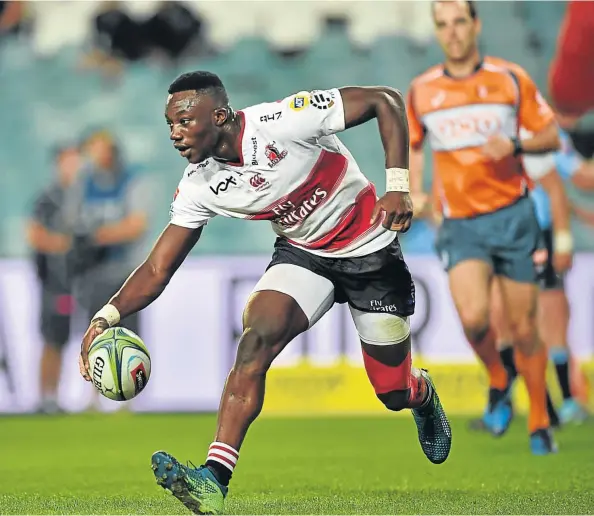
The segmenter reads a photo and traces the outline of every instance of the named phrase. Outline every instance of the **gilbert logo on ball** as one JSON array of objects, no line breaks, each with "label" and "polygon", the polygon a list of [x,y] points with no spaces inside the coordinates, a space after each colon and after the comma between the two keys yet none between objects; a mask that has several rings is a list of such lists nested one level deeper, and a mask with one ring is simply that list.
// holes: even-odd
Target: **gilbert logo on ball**
[{"label": "gilbert logo on ball", "polygon": [[112,400],[119,401],[129,400],[135,397],[145,388],[150,377],[151,367],[150,355],[146,346],[140,337],[133,332],[123,327],[114,327],[108,329],[94,339],[89,349],[89,365],[93,384],[103,395]]}]

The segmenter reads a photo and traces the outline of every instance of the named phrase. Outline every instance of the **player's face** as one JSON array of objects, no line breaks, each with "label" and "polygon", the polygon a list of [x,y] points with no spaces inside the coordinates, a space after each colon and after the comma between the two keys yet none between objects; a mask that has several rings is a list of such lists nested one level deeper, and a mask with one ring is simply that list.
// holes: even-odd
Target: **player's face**
[{"label": "player's face", "polygon": [[57,159],[58,176],[61,183],[66,186],[71,185],[74,181],[79,170],[81,162],[79,151],[75,148],[70,148],[62,151]]},{"label": "player's face", "polygon": [[114,151],[112,142],[107,136],[101,135],[95,135],[90,138],[86,145],[86,151],[91,159],[97,167],[97,171],[102,172],[112,170],[114,159]]},{"label": "player's face", "polygon": [[191,92],[181,92],[169,95],[166,108],[166,119],[170,129],[170,138],[173,142],[175,148],[191,163],[199,163],[214,155],[219,133],[214,117],[215,106],[212,98],[207,95],[197,95]]},{"label": "player's face", "polygon": [[441,2],[436,2],[433,6],[433,12],[436,34],[438,40],[448,60],[455,61],[463,61],[469,58],[475,50],[477,45],[477,38],[480,31],[480,22],[477,18],[473,20],[470,14],[468,3],[463,1],[445,1]]}]

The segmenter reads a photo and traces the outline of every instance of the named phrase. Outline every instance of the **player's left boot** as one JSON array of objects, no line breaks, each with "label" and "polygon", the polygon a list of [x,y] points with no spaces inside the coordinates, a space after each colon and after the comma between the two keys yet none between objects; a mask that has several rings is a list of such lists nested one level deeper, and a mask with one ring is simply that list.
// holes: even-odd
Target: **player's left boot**
[{"label": "player's left boot", "polygon": [[438,396],[433,382],[427,371],[421,370],[421,374],[426,381],[430,390],[427,404],[423,407],[412,409],[412,413],[418,430],[418,436],[423,452],[430,461],[435,464],[442,464],[447,458],[451,448],[452,436],[451,427]]},{"label": "player's left boot", "polygon": [[513,380],[510,379],[506,387],[503,389],[490,388],[488,405],[482,418],[485,429],[493,435],[498,437],[503,435],[508,429],[513,418],[512,392]]},{"label": "player's left boot", "polygon": [[151,461],[154,474],[159,485],[169,491],[189,509],[194,514],[223,514],[224,502],[229,488],[220,484],[210,469],[204,466],[198,468],[181,464],[171,455],[163,451],[158,451],[153,454]]},{"label": "player's left boot", "polygon": [[530,434],[530,446],[531,450],[534,455],[546,455],[554,453],[557,453],[558,449],[553,437],[553,434],[550,428],[545,429],[540,429]]}]

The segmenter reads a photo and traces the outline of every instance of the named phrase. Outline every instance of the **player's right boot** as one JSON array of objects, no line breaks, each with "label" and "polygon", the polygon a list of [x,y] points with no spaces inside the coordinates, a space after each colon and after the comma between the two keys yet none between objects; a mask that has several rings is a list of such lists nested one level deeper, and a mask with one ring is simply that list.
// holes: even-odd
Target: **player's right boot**
[{"label": "player's right boot", "polygon": [[170,491],[187,508],[194,514],[222,514],[224,509],[224,502],[229,488],[220,484],[210,469],[204,466],[198,468],[181,464],[171,455],[163,451],[158,451],[151,456],[152,468],[158,484],[165,489]]},{"label": "player's right boot", "polygon": [[552,430],[548,428],[546,429],[540,429],[530,434],[530,446],[531,450],[534,455],[546,455],[554,453],[557,453],[558,449],[553,437]]},{"label": "player's right boot", "polygon": [[426,381],[430,390],[428,403],[423,407],[412,409],[412,413],[418,430],[418,436],[423,452],[430,461],[435,464],[442,464],[447,458],[451,448],[452,436],[451,427],[444,410],[441,404],[433,382],[426,370],[421,370],[420,373]]}]

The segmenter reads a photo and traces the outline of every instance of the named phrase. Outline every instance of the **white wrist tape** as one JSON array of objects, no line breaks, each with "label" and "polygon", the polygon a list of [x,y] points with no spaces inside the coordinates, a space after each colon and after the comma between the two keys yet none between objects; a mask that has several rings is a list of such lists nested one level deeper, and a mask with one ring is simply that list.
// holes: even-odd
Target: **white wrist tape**
[{"label": "white wrist tape", "polygon": [[554,233],[554,239],[553,246],[554,252],[562,254],[571,253],[573,250],[573,237],[570,231],[566,230],[562,230]]},{"label": "white wrist tape", "polygon": [[111,304],[107,304],[96,313],[92,319],[94,320],[98,318],[102,318],[106,320],[109,326],[111,327],[119,323],[120,319],[120,314],[118,310],[115,306]]},{"label": "white wrist tape", "polygon": [[409,181],[409,170],[401,168],[390,168],[386,170],[386,192],[394,191],[401,192],[410,192]]}]

